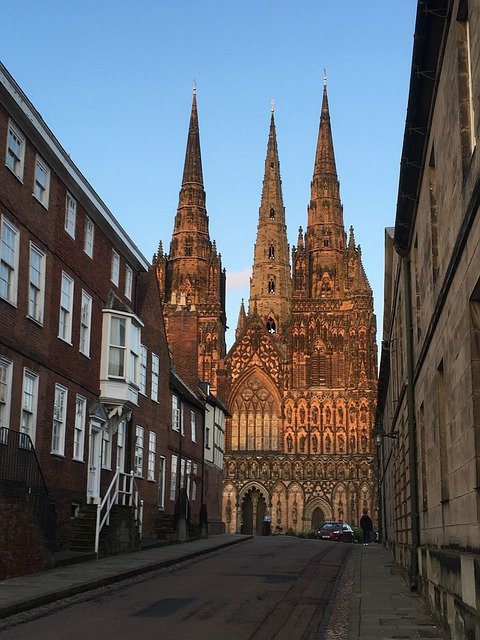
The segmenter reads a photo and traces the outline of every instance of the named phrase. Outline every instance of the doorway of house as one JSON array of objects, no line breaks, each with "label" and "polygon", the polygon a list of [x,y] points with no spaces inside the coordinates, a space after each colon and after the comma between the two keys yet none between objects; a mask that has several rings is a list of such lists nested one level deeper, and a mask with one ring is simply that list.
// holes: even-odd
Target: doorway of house
[{"label": "doorway of house", "polygon": [[244,498],[242,505],[242,533],[252,535],[261,535],[262,533],[264,517],[266,513],[266,502],[264,497],[258,489],[251,489]]}]

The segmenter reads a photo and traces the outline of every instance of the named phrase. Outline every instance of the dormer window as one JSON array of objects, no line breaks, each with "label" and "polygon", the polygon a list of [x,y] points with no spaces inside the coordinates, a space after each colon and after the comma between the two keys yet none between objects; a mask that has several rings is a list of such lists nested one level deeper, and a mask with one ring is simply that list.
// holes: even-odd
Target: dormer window
[{"label": "dormer window", "polygon": [[269,215],[270,219],[275,219],[275,211],[273,207],[270,210],[270,211]]},{"label": "dormer window", "polygon": [[269,259],[274,259],[275,255],[275,251],[274,246],[273,244],[270,244],[268,252],[268,255]]}]

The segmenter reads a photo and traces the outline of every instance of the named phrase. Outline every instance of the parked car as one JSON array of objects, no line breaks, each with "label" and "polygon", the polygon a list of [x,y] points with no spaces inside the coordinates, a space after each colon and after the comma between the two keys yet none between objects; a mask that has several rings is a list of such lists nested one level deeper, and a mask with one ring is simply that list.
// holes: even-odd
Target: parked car
[{"label": "parked car", "polygon": [[338,541],[352,543],[354,542],[354,533],[350,525],[345,523],[331,522],[326,522],[317,531],[317,539]]}]

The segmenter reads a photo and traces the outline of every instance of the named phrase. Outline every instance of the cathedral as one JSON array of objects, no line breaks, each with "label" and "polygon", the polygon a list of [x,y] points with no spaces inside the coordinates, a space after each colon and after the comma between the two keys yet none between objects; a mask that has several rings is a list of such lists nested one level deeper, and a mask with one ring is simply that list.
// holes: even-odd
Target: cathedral
[{"label": "cathedral", "polygon": [[[363,268],[360,247],[356,245],[352,226],[347,240],[335,161],[326,86],[325,82],[306,230],[299,229],[297,245],[289,250],[273,109],[271,118],[248,306],[242,302],[233,346],[226,354],[225,273],[214,241],[210,240],[201,159],[196,94],[193,98],[183,176],[169,253],[164,253],[161,243],[155,259],[156,273],[163,299],[166,330],[174,361],[182,364],[182,372],[194,367],[190,379],[205,381],[229,409],[225,438],[222,516],[227,532],[260,533],[265,517],[270,517],[273,532],[308,532],[327,519],[343,520],[357,526],[364,507],[375,513],[372,436],[377,381],[376,328],[371,288]],[[191,359],[192,347],[198,357]]]},{"label": "cathedral", "polygon": [[308,532],[327,520],[343,520],[357,527],[363,508],[375,513],[372,436],[377,380],[376,328],[372,291],[363,268],[360,247],[356,245],[352,226],[347,241],[335,161],[327,94],[325,82],[307,222],[306,233],[300,227],[297,244],[289,255],[274,116],[272,111],[247,312],[243,304],[240,310],[235,342],[222,364],[227,383],[227,403],[231,416],[227,423],[223,508],[223,516],[227,532],[261,533],[264,516],[270,516],[272,532]]}]

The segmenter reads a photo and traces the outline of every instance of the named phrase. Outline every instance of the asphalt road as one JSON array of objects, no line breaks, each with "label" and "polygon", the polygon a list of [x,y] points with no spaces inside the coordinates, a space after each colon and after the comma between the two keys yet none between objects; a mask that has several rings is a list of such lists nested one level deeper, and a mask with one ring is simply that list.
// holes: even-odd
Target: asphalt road
[{"label": "asphalt road", "polygon": [[249,542],[137,578],[70,599],[19,618],[16,624],[0,633],[1,640],[195,640],[320,640],[319,627],[329,611],[328,605],[336,578],[352,550],[354,545],[280,537],[258,537]]}]

